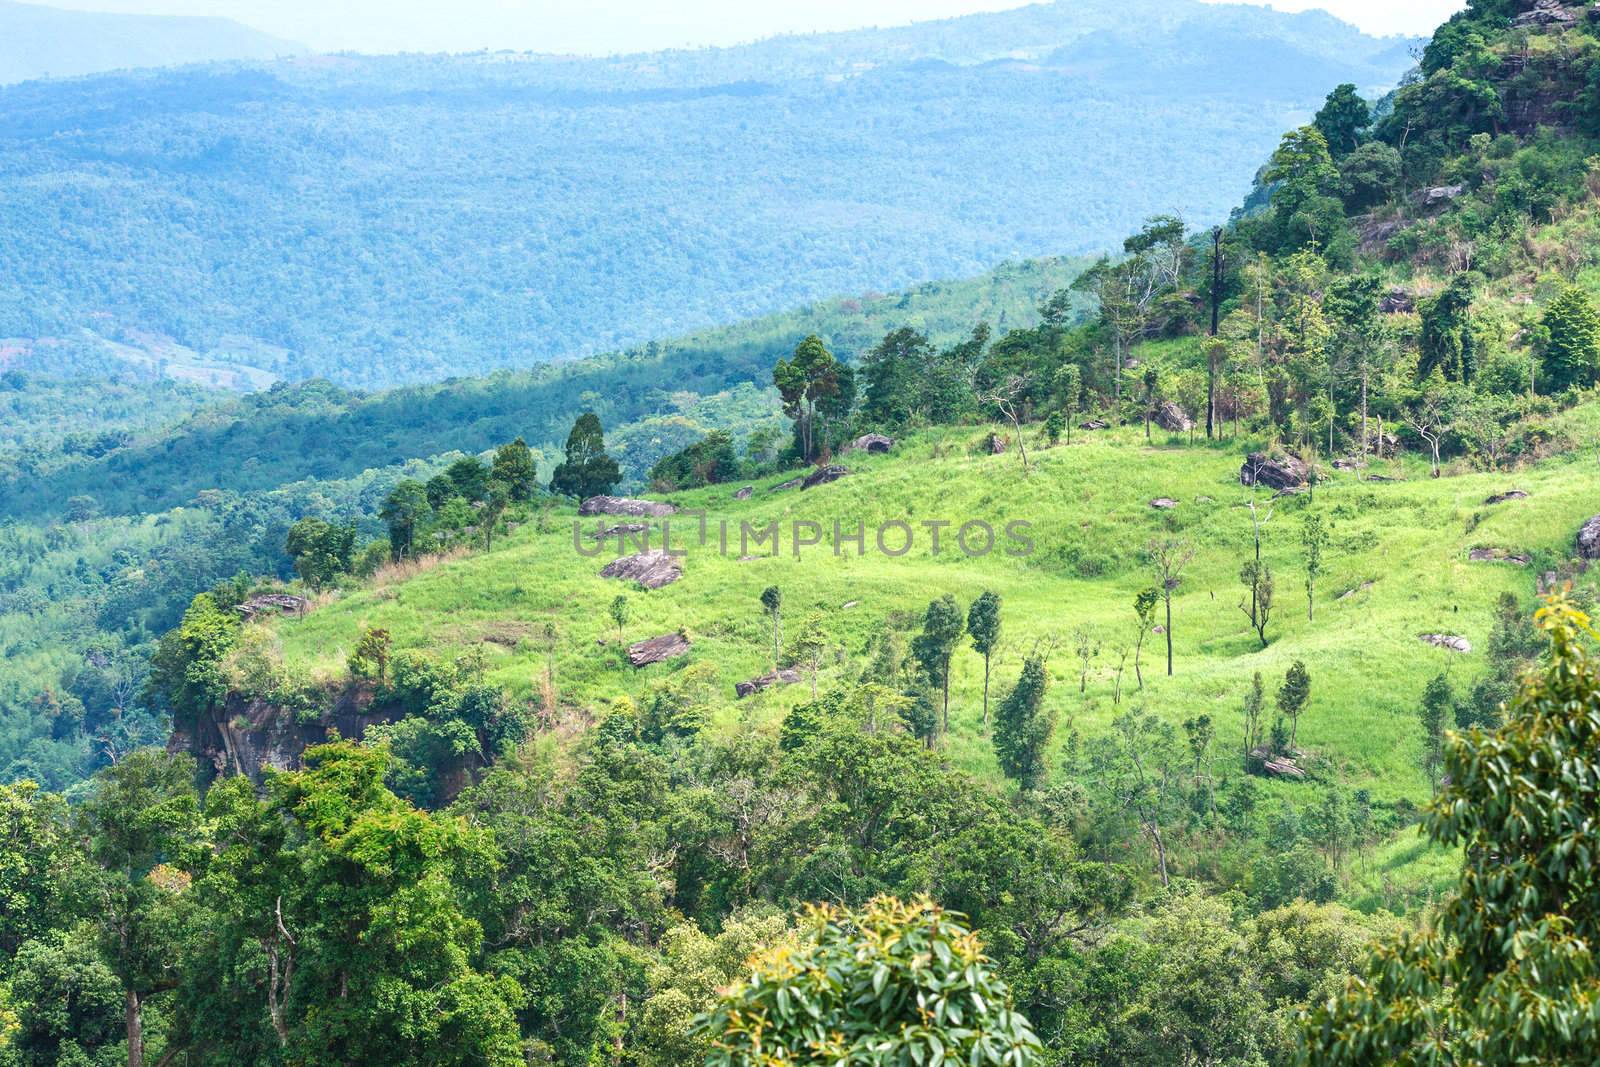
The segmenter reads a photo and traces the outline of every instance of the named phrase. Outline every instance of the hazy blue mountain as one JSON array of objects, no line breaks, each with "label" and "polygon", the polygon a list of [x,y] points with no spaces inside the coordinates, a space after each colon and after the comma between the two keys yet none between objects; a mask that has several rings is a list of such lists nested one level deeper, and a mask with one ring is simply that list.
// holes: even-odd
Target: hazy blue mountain
[{"label": "hazy blue mountain", "polygon": [[304,51],[302,46],[267,35],[225,18],[131,15],[74,11],[0,0],[0,84],[46,77],[59,78],[131,68],[168,66],[225,60],[271,59]]},{"label": "hazy blue mountain", "polygon": [[1404,41],[1373,39],[1328,16],[1174,0],[1059,3],[894,29],[782,38],[737,48],[593,59],[503,53],[460,56],[320,57],[31,83],[0,91],[0,334],[18,350],[49,353],[29,369],[124,358],[226,385],[215,368],[238,367],[235,384],[323,375],[348,386],[381,386],[606,351],[852,292],[887,290],[982,272],[1001,260],[1111,248],[1152,212],[1180,211],[1197,224],[1226,216],[1284,129],[1304,120],[1336,82],[1350,80],[1375,92],[1398,79],[1410,62]]}]

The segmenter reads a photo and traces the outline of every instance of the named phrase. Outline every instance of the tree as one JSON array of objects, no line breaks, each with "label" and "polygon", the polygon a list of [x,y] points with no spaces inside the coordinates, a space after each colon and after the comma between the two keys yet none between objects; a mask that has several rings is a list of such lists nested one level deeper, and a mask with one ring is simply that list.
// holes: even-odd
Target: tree
[{"label": "tree", "polygon": [[1447,727],[1455,699],[1447,675],[1441,673],[1429,682],[1424,691],[1418,715],[1423,731],[1423,768],[1428,776],[1432,794],[1438,796],[1438,771],[1444,760]]},{"label": "tree", "polygon": [[236,614],[221,609],[213,593],[201,593],[192,600],[178,627],[163,635],[151,660],[151,670],[145,681],[143,696],[150,706],[170,711],[179,726],[193,726],[224,701],[229,687],[222,670],[222,662],[238,640],[240,625]]},{"label": "tree", "polygon": [[1476,343],[1471,324],[1471,310],[1473,295],[1473,275],[1465,273],[1456,275],[1442,293],[1420,304],[1421,328],[1418,340],[1419,357],[1416,376],[1420,382],[1437,370],[1447,382],[1470,383],[1475,375],[1477,362]]},{"label": "tree", "polygon": [[1243,748],[1246,768],[1250,765],[1251,753],[1262,744],[1262,712],[1264,708],[1264,681],[1260,671],[1255,671],[1253,677],[1251,687],[1242,706],[1244,725],[1244,744]]},{"label": "tree", "polygon": [[1011,994],[958,914],[943,911],[927,898],[905,902],[880,896],[855,912],[828,905],[810,905],[798,920],[798,931],[752,960],[751,966],[694,1029],[711,1040],[707,1067],[756,1067],[760,1064],[825,1062],[902,1064],[949,1062],[984,1067],[1026,1067],[1040,1062],[1042,1048],[1028,1021],[1013,1008]]},{"label": "tree", "polygon": [[1133,606],[1136,614],[1137,626],[1134,661],[1138,686],[1142,691],[1143,683],[1141,665],[1142,646],[1153,625],[1155,608],[1162,598],[1161,591],[1154,587],[1148,587],[1136,594]]},{"label": "tree", "polygon": [[1056,385],[1062,399],[1066,440],[1070,446],[1073,424],[1078,416],[1083,386],[1082,369],[1075,363],[1064,363],[1056,373]]},{"label": "tree", "polygon": [[1240,579],[1249,592],[1250,601],[1248,606],[1241,601],[1240,608],[1250,619],[1251,626],[1256,632],[1263,649],[1269,644],[1265,635],[1270,622],[1274,595],[1274,580],[1270,566],[1255,560],[1248,560],[1241,568]]},{"label": "tree", "polygon": [[991,658],[999,644],[1002,630],[1001,599],[998,594],[986,591],[975,600],[969,609],[967,620],[967,632],[971,638],[973,647],[984,659],[983,720],[983,725],[987,729],[989,718],[989,689]]},{"label": "tree", "polygon": [[805,618],[791,649],[792,660],[805,669],[810,679],[812,701],[817,700],[818,677],[826,658],[829,646],[823,615],[813,612]]},{"label": "tree", "polygon": [[427,521],[432,512],[425,487],[415,480],[405,479],[398,483],[386,498],[378,514],[388,527],[392,559],[398,560],[414,555],[417,528]]},{"label": "tree", "polygon": [[142,1067],[145,1057],[144,1011],[148,998],[178,987],[175,913],[181,906],[181,881],[164,872],[182,870],[194,860],[202,839],[198,798],[193,785],[194,768],[190,759],[158,750],[144,750],[101,772],[76,817],[95,873],[97,908],[94,923],[99,952],[122,988],[128,1067]]},{"label": "tree", "polygon": [[1304,516],[1302,532],[1302,544],[1304,549],[1305,569],[1305,584],[1308,602],[1308,621],[1313,620],[1314,613],[1315,584],[1323,569],[1322,558],[1322,551],[1327,539],[1327,533],[1322,523],[1320,513],[1309,512]]},{"label": "tree", "polygon": [[1405,419],[1408,426],[1431,447],[1431,476],[1437,478],[1441,476],[1440,453],[1443,439],[1451,424],[1450,410],[1451,398],[1437,374],[1424,382],[1415,403],[1406,410]]},{"label": "tree", "polygon": [[1298,720],[1304,712],[1309,701],[1311,686],[1311,679],[1303,662],[1297,659],[1287,671],[1284,683],[1280,686],[1277,696],[1277,705],[1280,712],[1290,720],[1291,727],[1288,743],[1290,751],[1296,748]]},{"label": "tree", "polygon": [[815,425],[819,404],[840,392],[840,365],[818,336],[813,333],[799,342],[790,360],[779,360],[773,370],[773,382],[780,395],[785,414],[794,420],[802,461],[809,462],[817,453]]},{"label": "tree", "polygon": [[924,617],[922,631],[913,639],[911,651],[931,685],[941,692],[941,732],[949,734],[949,694],[950,666],[954,651],[964,631],[963,615],[953,595],[946,594],[928,604]]},{"label": "tree", "polygon": [[621,478],[620,466],[606,453],[602,426],[598,417],[587,411],[576,420],[565,444],[565,459],[553,472],[550,487],[552,493],[583,499],[607,493]]},{"label": "tree", "polygon": [[1114,719],[1111,732],[1095,742],[1090,756],[1095,778],[1115,814],[1133,817],[1140,833],[1148,838],[1155,852],[1157,871],[1163,886],[1169,885],[1168,854],[1165,831],[1179,799],[1180,758],[1173,726],[1138,708]]},{"label": "tree", "polygon": [[1600,314],[1587,294],[1577,286],[1569,286],[1545,308],[1542,320],[1545,341],[1543,354],[1544,370],[1549,391],[1558,392],[1574,386],[1586,387],[1595,384],[1600,370]]},{"label": "tree", "polygon": [[492,465],[492,478],[504,486],[512,502],[525,502],[532,499],[537,489],[537,467],[531,450],[522,437],[518,437],[496,450]]},{"label": "tree", "polygon": [[1019,457],[1025,474],[1031,469],[1021,428],[1024,409],[1024,399],[1029,389],[1029,381],[1026,375],[1012,375],[996,385],[992,391],[980,397],[983,402],[991,405],[1012,424],[1018,447]]},{"label": "tree", "polygon": [[781,628],[782,608],[782,594],[779,586],[768,586],[760,595],[760,602],[768,617],[772,627],[773,670],[776,671],[781,660],[782,648],[782,632]]},{"label": "tree", "polygon": [[1423,930],[1388,938],[1371,951],[1365,973],[1314,1011],[1306,1022],[1300,1063],[1353,1067],[1416,1067],[1443,1062],[1482,1064],[1591,1062],[1595,1040],[1592,1006],[1600,996],[1594,949],[1600,929],[1600,893],[1596,893],[1590,829],[1600,820],[1600,797],[1583,769],[1600,765],[1600,673],[1582,641],[1594,637],[1589,618],[1558,596],[1536,614],[1551,646],[1547,669],[1526,679],[1502,727],[1455,737],[1447,743],[1444,766],[1448,781],[1430,807],[1424,826],[1429,839],[1446,846],[1462,846],[1464,863],[1458,884]]},{"label": "tree", "polygon": [[392,646],[391,635],[387,629],[369,628],[363,634],[354,651],[349,658],[348,666],[353,675],[375,677],[381,685],[386,681]]},{"label": "tree", "polygon": [[479,516],[484,535],[485,552],[492,550],[492,542],[494,530],[507,509],[512,499],[509,488],[497,480],[491,480],[486,495],[480,508]]},{"label": "tree", "polygon": [[994,747],[1002,772],[1016,781],[1023,792],[1030,792],[1040,785],[1047,771],[1047,753],[1055,724],[1054,713],[1045,709],[1044,704],[1048,681],[1043,657],[1037,653],[1027,657],[1016,685],[1000,704],[996,716]]},{"label": "tree", "polygon": [[1080,694],[1086,692],[1087,679],[1094,659],[1100,651],[1096,636],[1088,626],[1079,624],[1075,629],[1073,635],[1074,648],[1080,664]]},{"label": "tree", "polygon": [[1161,595],[1165,611],[1165,634],[1167,653],[1167,675],[1172,676],[1173,667],[1172,600],[1181,583],[1182,570],[1194,559],[1195,549],[1187,540],[1169,537],[1152,541],[1148,548],[1157,579],[1156,587]]},{"label": "tree", "polygon": [[454,494],[469,502],[476,502],[482,500],[488,491],[491,474],[490,468],[475,456],[465,456],[451,463],[444,473],[444,477],[451,483],[455,490]]},{"label": "tree", "polygon": [[1355,85],[1347,83],[1338,86],[1327,97],[1324,104],[1314,117],[1313,124],[1323,135],[1333,159],[1339,160],[1353,152],[1359,146],[1362,132],[1370,126],[1372,121],[1371,107],[1360,96]]},{"label": "tree", "polygon": [[617,630],[617,639],[620,644],[624,639],[624,631],[630,615],[630,602],[625,594],[619,594],[611,602],[608,610],[609,616]]},{"label": "tree", "polygon": [[340,574],[348,572],[351,568],[357,534],[354,524],[334,525],[313,517],[299,519],[291,528],[286,538],[285,551],[293,561],[296,571],[309,587],[316,590],[330,583]]}]

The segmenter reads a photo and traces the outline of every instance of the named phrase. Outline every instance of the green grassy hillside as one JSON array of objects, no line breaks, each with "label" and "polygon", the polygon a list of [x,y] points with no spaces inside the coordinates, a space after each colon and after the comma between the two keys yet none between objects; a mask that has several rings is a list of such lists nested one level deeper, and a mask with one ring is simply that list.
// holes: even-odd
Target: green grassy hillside
[{"label": "green grassy hillside", "polygon": [[[1311,667],[1314,693],[1299,734],[1320,778],[1366,789],[1381,803],[1427,800],[1415,711],[1425,682],[1444,671],[1463,686],[1481,672],[1492,604],[1503,592],[1529,597],[1535,572],[1567,560],[1577,528],[1596,511],[1593,452],[1572,453],[1513,474],[1475,473],[1434,480],[1420,461],[1395,462],[1374,469],[1391,483],[1340,473],[1309,495],[1257,501],[1272,508],[1263,555],[1278,579],[1276,604],[1264,651],[1240,609],[1239,567],[1251,550],[1250,491],[1237,482],[1248,441],[1191,445],[1178,436],[1145,444],[1138,429],[1091,434],[1030,454],[1038,465],[1025,475],[1017,455],[971,455],[979,431],[968,429],[916,434],[888,456],[845,455],[852,476],[808,491],[769,492],[771,478],[744,502],[725,485],[673,498],[684,507],[707,509],[712,544],[700,547],[693,518],[674,526],[674,544],[687,539],[683,579],[653,593],[596,574],[616,554],[614,538],[595,559],[575,550],[570,511],[541,533],[525,525],[491,553],[430,564],[328,600],[303,619],[274,624],[290,671],[337,678],[359,635],[371,626],[390,630],[397,647],[441,657],[481,650],[490,682],[536,702],[545,671],[544,623],[556,625],[555,683],[562,709],[593,712],[625,694],[639,700],[665,677],[697,663],[715,668],[720,722],[776,726],[787,709],[810,698],[808,682],[736,702],[732,684],[770,668],[770,632],[757,598],[768,584],[782,587],[791,636],[810,613],[821,614],[831,650],[820,685],[860,674],[865,646],[899,614],[920,615],[930,598],[949,591],[965,606],[986,589],[1003,596],[1006,643],[994,666],[996,693],[1011,685],[1024,654],[1052,640],[1050,701],[1061,713],[1058,749],[1074,731],[1088,738],[1109,729],[1119,650],[1134,640],[1133,594],[1153,581],[1144,546],[1167,533],[1190,539],[1198,550],[1174,602],[1175,675],[1165,677],[1160,634],[1145,644],[1141,691],[1129,658],[1122,681],[1122,705],[1144,706],[1175,723],[1204,712],[1218,722],[1219,774],[1237,775],[1242,700],[1254,671],[1263,672],[1271,693],[1297,658]],[[999,776],[981,721],[982,660],[963,645],[954,669],[949,760],[986,778]],[[775,521],[869,529],[869,556],[835,556],[827,545],[740,562],[739,530]],[[966,557],[951,544],[952,526],[935,557],[923,521],[1031,522],[1035,552],[1025,559]],[[630,597],[629,642],[682,629],[694,643],[688,657],[636,671],[626,664],[605,608],[619,592]],[[1332,530],[1314,621],[1307,621],[1300,542],[1302,516],[1315,509]],[[871,530],[897,518],[914,524],[918,544],[902,558],[887,558],[871,549]],[[1468,550],[1489,545],[1528,552],[1533,565],[1468,562]],[[1073,633],[1088,626],[1099,649],[1082,695]],[[1475,650],[1466,656],[1424,645],[1422,632],[1465,636]],[[1565,416],[1576,436],[1600,424],[1600,409],[1589,406]],[[1485,499],[1514,486],[1529,497],[1489,507]],[[1273,783],[1282,800],[1311,795],[1304,784]],[[724,557],[715,531],[722,519],[729,523],[731,546]],[[1168,512],[1149,506],[1160,495],[1180,502]]]}]

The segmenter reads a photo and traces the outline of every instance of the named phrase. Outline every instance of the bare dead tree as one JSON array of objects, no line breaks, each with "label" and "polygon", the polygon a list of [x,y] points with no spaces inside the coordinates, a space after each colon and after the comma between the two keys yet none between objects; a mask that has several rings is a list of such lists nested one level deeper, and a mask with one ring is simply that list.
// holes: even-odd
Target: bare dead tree
[{"label": "bare dead tree", "polygon": [[1031,463],[1027,454],[1022,432],[1022,398],[1026,391],[1028,383],[1027,375],[1011,375],[993,391],[980,397],[980,401],[992,405],[1013,425],[1024,473],[1031,472]]}]

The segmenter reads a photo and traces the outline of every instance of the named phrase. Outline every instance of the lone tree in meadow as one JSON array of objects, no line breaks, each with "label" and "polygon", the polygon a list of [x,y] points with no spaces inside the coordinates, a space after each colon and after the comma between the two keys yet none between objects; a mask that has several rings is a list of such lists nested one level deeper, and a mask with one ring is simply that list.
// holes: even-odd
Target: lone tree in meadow
[{"label": "lone tree in meadow", "polygon": [[602,425],[594,413],[584,413],[576,421],[568,437],[565,448],[565,461],[554,469],[550,486],[551,493],[582,499],[606,493],[621,480],[620,468],[614,459],[606,453]]},{"label": "lone tree in meadow", "polygon": [[1160,593],[1165,611],[1164,635],[1166,640],[1167,660],[1167,673],[1170,677],[1173,673],[1172,603],[1174,595],[1181,584],[1181,572],[1194,559],[1195,549],[1191,543],[1181,538],[1168,537],[1152,541],[1148,547],[1157,581],[1156,587]]},{"label": "lone tree in meadow", "polygon": [[1137,593],[1133,604],[1137,620],[1137,632],[1134,653],[1134,663],[1139,690],[1143,688],[1141,661],[1142,647],[1154,623],[1154,615],[1157,604],[1161,602],[1161,592],[1152,586]]},{"label": "lone tree in meadow", "polygon": [[828,905],[808,906],[792,935],[756,956],[710,1012],[695,1021],[692,1033],[710,1040],[706,1067],[755,1067],[759,1064],[959,1064],[974,1067],[1033,1067],[1042,1062],[1042,1047],[1026,1018],[1013,1009],[1011,994],[958,913],[944,911],[926,897],[907,902],[884,896],[855,911]]},{"label": "lone tree in meadow", "polygon": [[1422,766],[1428,776],[1432,793],[1437,796],[1439,782],[1438,773],[1445,760],[1446,732],[1456,702],[1447,675],[1441,673],[1429,682],[1424,691],[1418,717],[1423,733],[1423,751]]},{"label": "lone tree in meadow", "polygon": [[930,603],[925,614],[922,631],[913,639],[911,651],[929,681],[941,693],[941,732],[949,734],[949,687],[951,662],[954,651],[964,631],[963,615],[954,597],[948,593]]},{"label": "lone tree in meadow", "polygon": [[1027,657],[1016,685],[1000,704],[997,711],[993,743],[1002,773],[1016,781],[1023,792],[1032,791],[1042,782],[1048,769],[1046,756],[1055,725],[1054,716],[1044,705],[1048,681],[1043,655],[1036,653]]},{"label": "lone tree in meadow", "polygon": [[1290,749],[1296,748],[1298,721],[1305,710],[1309,701],[1311,686],[1311,679],[1303,661],[1296,660],[1287,671],[1284,683],[1280,686],[1277,696],[1277,704],[1280,711],[1291,723],[1288,745]]},{"label": "lone tree in meadow", "polygon": [[991,659],[1000,642],[1002,626],[1001,615],[1001,599],[998,594],[987,591],[979,596],[970,607],[967,618],[967,631],[971,638],[973,647],[984,659],[983,722],[985,729],[989,721],[989,691]]},{"label": "lone tree in meadow", "polygon": [[1240,581],[1249,591],[1249,605],[1241,601],[1240,609],[1250,620],[1251,627],[1257,634],[1262,648],[1267,647],[1268,641],[1265,635],[1269,624],[1273,606],[1274,592],[1274,579],[1270,567],[1258,560],[1247,560],[1241,569]]},{"label": "lone tree in meadow", "polygon": [[770,621],[772,628],[773,668],[775,672],[781,659],[782,633],[781,623],[782,617],[782,590],[776,585],[765,588],[760,595],[760,602]]},{"label": "lone tree in meadow", "polygon": [[379,515],[388,528],[392,559],[397,560],[414,555],[417,528],[429,520],[432,512],[424,486],[415,480],[407,479],[398,482],[382,505]]},{"label": "lone tree in meadow", "polygon": [[802,460],[808,462],[817,455],[816,425],[819,408],[828,398],[839,394],[841,366],[819,337],[813,334],[803,339],[796,348],[791,359],[778,361],[773,370],[773,382],[780,395],[784,411],[795,423],[796,438]]},{"label": "lone tree in meadow", "polygon": [[616,627],[619,644],[624,638],[624,631],[630,616],[630,603],[626,595],[618,594],[609,605],[609,616]]},{"label": "lone tree in meadow", "polygon": [[492,464],[492,479],[501,483],[512,501],[524,502],[532,499],[537,487],[537,468],[532,452],[521,436],[497,449]]},{"label": "lone tree in meadow", "polygon": [[1600,899],[1593,862],[1593,827],[1600,822],[1600,792],[1594,788],[1593,770],[1600,762],[1600,672],[1584,643],[1596,637],[1588,617],[1562,598],[1553,598],[1535,616],[1549,639],[1550,656],[1544,672],[1526,677],[1499,728],[1452,737],[1445,746],[1443,770],[1448,778],[1423,821],[1426,834],[1436,844],[1461,847],[1463,862],[1458,887],[1443,900],[1424,930],[1396,935],[1372,949],[1365,972],[1312,1012],[1304,1025],[1300,1063],[1338,1067],[1421,1067],[1432,1064],[1574,1064],[1594,1062],[1600,983],[1594,948],[1600,936]]},{"label": "lone tree in meadow", "polygon": [[1262,714],[1265,704],[1264,681],[1261,672],[1256,671],[1253,676],[1251,688],[1247,693],[1242,708],[1244,727],[1243,753],[1248,770],[1251,752],[1262,744]]},{"label": "lone tree in meadow", "polygon": [[1308,622],[1314,619],[1314,602],[1316,581],[1323,571],[1322,552],[1327,540],[1327,532],[1322,523],[1320,513],[1309,512],[1305,515],[1302,533],[1302,543],[1305,555],[1305,582],[1307,597]]}]

